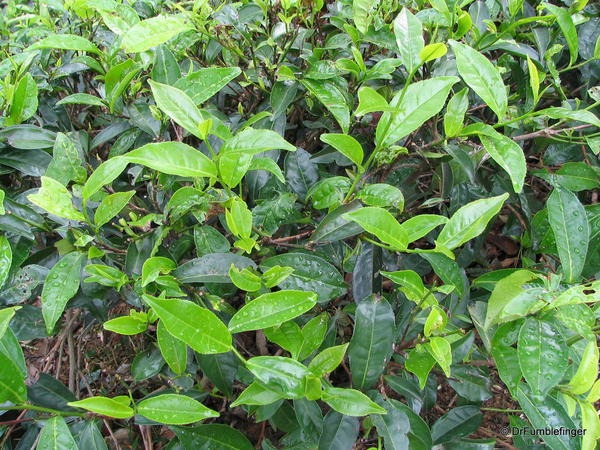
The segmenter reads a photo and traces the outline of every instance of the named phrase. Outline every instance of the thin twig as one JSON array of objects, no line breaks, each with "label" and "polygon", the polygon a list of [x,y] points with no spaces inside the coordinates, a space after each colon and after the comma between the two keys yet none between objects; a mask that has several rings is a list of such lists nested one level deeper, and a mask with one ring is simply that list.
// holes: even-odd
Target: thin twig
[{"label": "thin twig", "polygon": [[515,141],[521,141],[528,140],[540,137],[551,137],[557,134],[564,132],[570,131],[574,131],[587,128],[595,126],[591,124],[585,124],[577,126],[568,128],[556,129],[548,128],[534,132],[517,136],[511,137]]}]

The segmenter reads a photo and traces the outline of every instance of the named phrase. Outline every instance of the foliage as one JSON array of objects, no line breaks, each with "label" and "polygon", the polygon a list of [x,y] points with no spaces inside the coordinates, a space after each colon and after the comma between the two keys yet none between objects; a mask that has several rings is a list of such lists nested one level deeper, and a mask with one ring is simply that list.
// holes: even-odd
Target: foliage
[{"label": "foliage", "polygon": [[[516,407],[501,410],[515,427],[585,429],[585,434],[546,435],[542,443],[527,435],[513,438],[516,448],[594,449],[600,435],[597,333],[600,329],[600,216],[599,199],[600,7],[585,0],[555,2],[474,0],[198,1],[186,2],[91,0],[26,2],[9,1],[3,6],[0,75],[0,231],[0,447],[41,449],[108,448],[103,435],[114,427],[126,428],[133,446],[151,448],[152,440],[166,448],[321,448],[495,448],[496,440],[476,434],[498,376]],[[440,417],[430,414],[441,385],[449,385],[457,395]],[[120,366],[89,369],[96,355],[117,348]],[[101,345],[75,355],[76,350],[94,335],[102,335]],[[38,344],[50,351],[42,368],[35,365]]]}]

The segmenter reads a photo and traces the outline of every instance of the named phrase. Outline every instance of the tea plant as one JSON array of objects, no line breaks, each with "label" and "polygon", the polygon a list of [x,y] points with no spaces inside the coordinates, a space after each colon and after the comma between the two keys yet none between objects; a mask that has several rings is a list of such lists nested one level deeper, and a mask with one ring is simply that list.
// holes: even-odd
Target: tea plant
[{"label": "tea plant", "polygon": [[[600,118],[600,7],[585,0],[554,2],[451,0],[224,1],[86,0],[23,2],[8,0],[1,15],[0,120],[0,446],[9,449],[137,448],[200,449],[350,449],[509,448],[594,449],[600,436],[598,364],[600,241]],[[518,430],[551,429],[541,437]],[[492,412],[507,426],[489,424]]]}]

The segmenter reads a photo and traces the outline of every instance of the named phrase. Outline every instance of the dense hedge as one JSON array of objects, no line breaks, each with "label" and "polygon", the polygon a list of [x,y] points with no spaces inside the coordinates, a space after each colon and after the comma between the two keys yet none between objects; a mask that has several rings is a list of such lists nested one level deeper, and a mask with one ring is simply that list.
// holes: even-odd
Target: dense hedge
[{"label": "dense hedge", "polygon": [[[8,449],[141,448],[196,449],[393,449],[594,448],[600,436],[598,362],[600,244],[599,161],[600,7],[582,0],[549,3],[519,0],[346,0],[138,1],[84,0],[9,1],[2,5],[0,92],[0,447]],[[531,429],[550,429],[536,437]]]}]

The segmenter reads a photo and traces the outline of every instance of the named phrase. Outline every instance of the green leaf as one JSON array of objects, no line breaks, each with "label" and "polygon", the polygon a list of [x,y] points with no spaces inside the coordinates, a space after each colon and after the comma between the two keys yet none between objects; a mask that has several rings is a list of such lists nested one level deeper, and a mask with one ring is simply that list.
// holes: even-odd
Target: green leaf
[{"label": "green leaf", "polygon": [[[546,428],[555,429],[575,429],[577,428],[561,404],[550,395],[541,398],[531,395],[526,385],[521,383],[516,392],[516,398],[531,423],[533,428],[542,429]],[[544,441],[552,450],[570,450],[574,448],[581,448],[580,438],[576,436],[570,437],[568,434],[556,435],[549,434],[544,436]]]},{"label": "green leaf", "polygon": [[505,85],[500,74],[494,65],[484,56],[474,49],[464,44],[452,40],[448,42],[452,48],[456,58],[456,62],[459,73],[469,87],[496,113],[498,120],[502,120],[506,113],[508,106],[508,102]]},{"label": "green leaf", "polygon": [[9,275],[12,261],[13,257],[12,249],[10,243],[5,235],[1,235],[0,238],[0,288],[4,285]]},{"label": "green leaf", "polygon": [[285,178],[281,169],[275,161],[269,158],[255,157],[252,159],[248,170],[262,170],[267,171],[273,174],[281,183],[285,183]]},{"label": "green leaf", "polygon": [[76,443],[63,417],[61,416],[56,416],[46,420],[44,425],[39,435],[37,443],[36,450],[76,450],[79,448]]},{"label": "green leaf", "polygon": [[320,138],[323,142],[330,145],[345,156],[359,168],[362,168],[362,164],[364,153],[361,144],[354,138],[348,135],[342,134],[325,133],[320,135]]},{"label": "green leaf", "polygon": [[348,351],[353,386],[361,390],[370,388],[379,378],[383,371],[392,352],[394,339],[395,321],[393,310],[387,300],[377,298],[374,294],[361,300],[356,309],[354,330]]},{"label": "green leaf", "polygon": [[230,243],[221,233],[211,226],[205,225],[201,226],[194,227],[194,240],[196,248],[196,252],[199,257],[214,253],[222,253],[226,254],[230,248]]},{"label": "green leaf", "polygon": [[445,375],[449,378],[451,375],[450,367],[452,362],[452,352],[450,344],[447,339],[440,337],[431,337],[428,343],[424,344],[427,350],[436,361],[443,370]]},{"label": "green leaf", "polygon": [[94,216],[94,223],[98,228],[107,223],[121,211],[129,202],[135,194],[134,190],[131,191],[114,193],[109,195],[104,198],[96,210]]},{"label": "green leaf", "polygon": [[257,275],[252,272],[247,268],[240,271],[232,264],[229,270],[229,276],[234,285],[240,289],[244,290],[248,292],[253,292],[257,291],[261,288],[262,284],[261,278]]},{"label": "green leaf", "polygon": [[172,274],[182,283],[231,283],[228,273],[231,264],[234,264],[237,268],[241,270],[247,267],[255,267],[254,262],[248,258],[243,256],[231,253],[210,253],[199,258],[193,259],[179,266]]},{"label": "green leaf", "polygon": [[37,42],[28,48],[31,49],[57,49],[79,51],[94,53],[100,55],[102,52],[92,43],[83,37],[71,34],[53,34]]},{"label": "green leaf", "polygon": [[368,397],[360,391],[353,389],[349,389],[328,387],[323,390],[322,400],[330,406],[334,410],[342,414],[349,416],[364,416],[370,414],[387,414],[386,410],[374,402]]},{"label": "green leaf", "polygon": [[145,20],[138,23],[129,29],[122,38],[121,46],[127,53],[138,53],[160,45],[168,41],[177,35],[192,28],[185,20],[182,16],[168,15],[170,16],[160,15]]},{"label": "green leaf", "polygon": [[96,396],[73,402],[70,402],[66,405],[79,408],[98,414],[120,419],[124,419],[134,416],[134,410],[129,406],[129,401],[126,403],[122,402],[117,399],[109,398],[101,396]]},{"label": "green leaf", "polygon": [[437,275],[441,278],[443,282],[449,285],[454,286],[455,290],[459,297],[463,296],[465,292],[462,270],[457,263],[443,254],[435,253],[421,253],[420,256],[429,262]]},{"label": "green leaf", "polygon": [[329,347],[316,355],[309,364],[309,370],[319,377],[331,372],[339,366],[343,360],[347,349],[349,345],[349,343],[337,346]]},{"label": "green leaf", "polygon": [[458,437],[466,436],[476,431],[479,427],[483,419],[482,415],[477,406],[469,405],[452,408],[449,412],[438,419],[433,425],[431,429],[431,433],[434,444],[439,444],[447,442]]},{"label": "green leaf", "polygon": [[214,313],[187,300],[157,298],[144,294],[143,299],[154,311],[163,322],[169,333],[186,344],[199,353],[204,354],[224,353],[231,350],[232,338],[227,328]]},{"label": "green leaf", "polygon": [[400,251],[406,249],[408,242],[408,238],[404,229],[392,215],[386,209],[375,207],[366,207],[355,211],[344,214],[343,218],[356,222],[366,231],[373,234],[383,242],[389,245],[393,248]]},{"label": "green leaf", "polygon": [[159,321],[157,325],[157,340],[160,351],[164,359],[175,374],[180,375],[185,372],[187,365],[187,348],[186,344],[173,336],[171,334],[167,329],[163,321]]},{"label": "green leaf", "polygon": [[275,356],[259,356],[247,360],[246,366],[251,373],[262,383],[268,388],[280,394],[286,398],[295,399],[304,397],[305,393],[305,378],[311,374],[304,365],[290,358]]},{"label": "green leaf", "polygon": [[293,273],[277,284],[281,289],[295,289],[309,292],[313,292],[317,294],[319,303],[325,303],[334,298],[344,295],[347,287],[342,276],[335,266],[319,256],[313,254],[297,253],[285,253],[263,260],[260,266],[262,270],[269,269],[275,266],[290,267],[294,269]]},{"label": "green leaf", "polygon": [[531,317],[522,325],[519,333],[517,349],[519,362],[524,378],[536,393],[543,396],[561,381],[568,365],[568,347],[563,337],[557,328],[550,323]]},{"label": "green leaf", "polygon": [[568,46],[570,54],[570,66],[578,59],[578,37],[576,28],[572,18],[572,14],[569,9],[560,7],[544,2],[539,6],[542,6],[550,11],[550,13],[556,17],[556,20],[564,36]]},{"label": "green leaf", "polygon": [[421,61],[420,54],[424,47],[423,31],[421,21],[405,7],[400,12],[393,22],[393,28],[400,56],[405,67],[408,72],[412,72],[420,65]]},{"label": "green leaf", "polygon": [[82,266],[86,258],[83,253],[75,252],[71,252],[58,261],[49,272],[44,284],[41,296],[42,310],[46,329],[49,334],[53,332],[55,325],[62,315],[68,301],[75,295],[79,288],[80,284]]},{"label": "green leaf", "polygon": [[387,415],[372,415],[371,419],[376,427],[378,436],[383,438],[386,450],[398,450],[411,448],[409,445],[409,440],[407,434],[411,428],[409,420],[405,411],[396,408],[388,401],[378,403],[387,410]]},{"label": "green leaf", "polygon": [[516,193],[521,193],[527,171],[526,161],[523,151],[519,145],[510,138],[498,133],[489,126],[485,132],[479,135],[480,139],[486,150],[493,160],[501,166],[509,175],[511,179],[513,188]]},{"label": "green leaf", "polygon": [[379,3],[379,0],[353,0],[352,5],[352,18],[354,22],[357,29],[364,35],[367,31],[370,24],[372,20],[371,11],[377,7]]},{"label": "green leaf", "polygon": [[449,101],[446,108],[446,112],[444,115],[444,130],[447,137],[454,137],[458,135],[463,127],[464,117],[467,111],[469,105],[468,94],[468,88],[464,88],[454,95]]},{"label": "green leaf", "polygon": [[547,308],[549,309],[556,308],[567,305],[577,304],[598,301],[598,297],[597,294],[600,289],[600,279],[586,284],[574,286],[561,293],[554,300]]},{"label": "green leaf", "polygon": [[440,233],[436,241],[436,245],[443,246],[451,250],[458,247],[479,235],[484,231],[488,223],[501,209],[509,194],[506,193],[498,196],[474,201],[458,209],[452,216]]},{"label": "green leaf", "polygon": [[143,400],[137,404],[137,413],[147,418],[156,422],[172,425],[180,425],[192,423],[212,417],[218,417],[220,413],[208,408],[199,402],[185,395],[169,394],[163,394]]},{"label": "green leaf", "polygon": [[318,450],[346,450],[353,447],[358,437],[360,424],[358,418],[341,414],[332,410],[325,416],[323,423],[323,431],[319,439],[319,443]]},{"label": "green leaf", "polygon": [[0,310],[0,340],[3,337],[8,327],[11,320],[14,316],[16,312],[22,308],[21,306],[14,306],[12,307],[4,308]]},{"label": "green leaf", "polygon": [[324,312],[314,317],[306,323],[302,329],[302,342],[298,352],[298,359],[303,360],[307,358],[316,350],[321,346],[328,330],[329,315],[325,312]]},{"label": "green leaf", "polygon": [[[24,403],[27,399],[27,392],[25,382],[25,374],[22,373],[17,364],[8,352],[0,351],[0,403],[4,403],[7,401],[17,404]],[[18,342],[15,338],[14,343],[18,348]],[[8,336],[7,332],[4,339]],[[2,346],[0,346],[0,350],[2,350]]]},{"label": "green leaf", "polygon": [[165,45],[161,45],[155,49],[155,58],[152,70],[152,80],[161,83],[168,85],[174,85],[181,77],[181,72],[178,63],[170,49]]},{"label": "green leaf", "polygon": [[164,173],[186,177],[217,177],[217,171],[214,163],[200,151],[180,142],[163,142],[147,144],[124,155],[123,158],[130,163],[140,164]]},{"label": "green leaf", "polygon": [[205,67],[189,74],[184,78],[179,79],[174,86],[182,90],[193,100],[197,106],[205,102],[216,94],[230,82],[241,74],[241,69],[238,67]]},{"label": "green leaf", "polygon": [[586,346],[582,355],[580,363],[575,374],[571,379],[568,385],[569,391],[576,395],[580,395],[589,391],[592,387],[598,376],[598,365],[600,356],[596,340],[590,340]]},{"label": "green leaf", "polygon": [[191,427],[172,427],[173,431],[177,434],[179,440],[185,449],[194,449],[211,448],[209,449],[253,450],[254,448],[248,439],[239,431],[226,425],[216,424],[208,424]]},{"label": "green leaf", "polygon": [[85,219],[82,213],[73,206],[71,193],[60,182],[48,177],[42,176],[41,179],[42,184],[37,193],[28,195],[27,198],[30,202],[39,207],[56,216],[78,221],[84,221]]},{"label": "green leaf", "polygon": [[344,134],[348,132],[350,124],[350,118],[349,109],[343,93],[338,86],[338,85],[329,80],[321,80],[305,79],[301,81],[307,89],[330,111],[339,124]]},{"label": "green leaf", "polygon": [[13,94],[11,107],[9,116],[5,119],[4,126],[16,125],[25,121],[34,115],[38,108],[38,86],[30,73],[26,73],[24,77],[19,81]]},{"label": "green leaf", "polygon": [[373,89],[367,86],[364,86],[359,89],[358,94],[359,103],[357,108],[354,113],[355,116],[359,117],[372,112],[396,112],[396,108],[391,107],[383,96]]},{"label": "green leaf", "polygon": [[266,338],[270,341],[275,343],[290,353],[293,359],[299,360],[298,353],[303,343],[303,338],[302,331],[299,325],[292,320],[285,322],[278,326],[270,328],[266,328],[264,331]]},{"label": "green leaf", "polygon": [[206,377],[229,399],[233,394],[234,382],[238,368],[238,358],[232,352],[212,355],[203,355],[196,353],[195,358],[198,365]]},{"label": "green leaf", "polygon": [[563,188],[555,187],[547,201],[548,218],[555,240],[566,281],[572,282],[578,279],[584,267],[589,243],[590,229],[589,224],[585,210],[575,194]]},{"label": "green leaf", "polygon": [[428,120],[442,110],[452,86],[458,81],[458,77],[448,76],[429,79],[410,84],[406,90],[396,94],[390,104],[398,112],[387,112],[383,114],[377,126],[375,143],[381,147],[388,147],[419,128]]},{"label": "green leaf", "polygon": [[80,182],[84,181],[87,177],[86,170],[81,166],[83,165],[77,148],[74,142],[66,134],[58,132],[56,137],[52,153],[52,160],[48,166],[45,175],[58,181],[62,184],[66,186],[70,180],[74,180]]},{"label": "green leaf", "polygon": [[170,117],[171,119],[190,133],[199,138],[205,139],[199,128],[200,123],[206,120],[206,116],[201,113],[192,99],[186,93],[175,87],[148,80],[154,98],[158,107]]},{"label": "green leaf", "polygon": [[128,164],[128,160],[120,155],[104,162],[94,170],[86,182],[82,190],[82,195],[84,199],[88,199],[97,192],[104,186],[110,183],[119,176]]},{"label": "green leaf", "polygon": [[229,323],[229,330],[234,333],[261,329],[278,325],[288,320],[290,320],[310,310],[316,303],[317,297],[316,293],[291,290],[280,291],[264,294],[242,307],[232,318]]},{"label": "green leaf", "polygon": [[447,48],[445,44],[441,43],[434,43],[426,46],[419,52],[419,56],[422,63],[430,62],[443,56],[447,53]]},{"label": "green leaf", "polygon": [[421,278],[417,273],[411,270],[400,270],[402,271],[390,272],[381,271],[381,274],[387,278],[402,286],[399,290],[404,293],[408,299],[414,302],[418,305],[423,308],[437,304],[437,301],[431,292],[425,287]]}]

